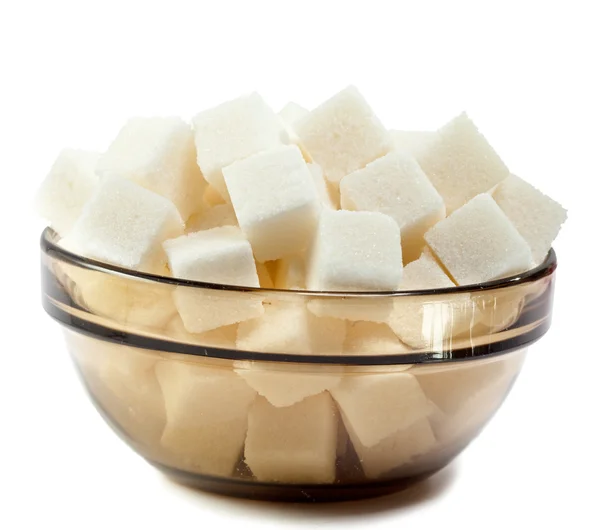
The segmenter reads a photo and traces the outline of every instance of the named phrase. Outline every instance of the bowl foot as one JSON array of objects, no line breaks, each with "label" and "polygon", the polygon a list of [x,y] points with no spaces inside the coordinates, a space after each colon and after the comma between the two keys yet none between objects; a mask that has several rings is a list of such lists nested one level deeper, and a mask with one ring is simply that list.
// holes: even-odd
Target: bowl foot
[{"label": "bowl foot", "polygon": [[163,472],[171,479],[180,484],[197,489],[216,494],[246,499],[266,501],[310,503],[339,502],[371,498],[392,494],[402,491],[434,474],[438,470],[425,472],[414,476],[377,481],[345,484],[340,483],[326,484],[313,484],[303,485],[267,483],[246,479],[233,479],[203,475],[180,470],[149,460],[151,464]]}]

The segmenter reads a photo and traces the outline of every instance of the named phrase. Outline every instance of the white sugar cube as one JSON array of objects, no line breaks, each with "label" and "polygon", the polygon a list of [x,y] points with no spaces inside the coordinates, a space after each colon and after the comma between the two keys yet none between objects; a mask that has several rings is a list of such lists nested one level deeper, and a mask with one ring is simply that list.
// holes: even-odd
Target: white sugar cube
[{"label": "white sugar cube", "polygon": [[337,353],[341,352],[346,330],[346,325],[344,321],[336,318],[318,317],[309,312],[303,302],[273,302],[265,306],[264,313],[261,317],[241,323],[238,329],[237,347],[242,350],[282,353],[313,354]]},{"label": "white sugar cube", "polygon": [[294,102],[288,102],[279,112],[278,114],[280,117],[287,125],[292,126],[299,120],[307,115],[309,111],[300,105]]},{"label": "white sugar cube", "polygon": [[276,266],[274,284],[277,289],[300,290],[304,290],[306,287],[305,279],[306,273],[306,268],[305,259],[298,255],[292,255],[276,262]]},{"label": "white sugar cube", "polygon": [[244,453],[245,460],[255,477],[260,481],[270,481],[288,483],[330,483],[334,481],[336,473],[335,469],[338,421],[336,410],[329,394],[324,393],[308,398],[289,407],[279,408],[275,407],[262,397],[257,398],[250,410],[248,420],[248,431]]},{"label": "white sugar cube", "polygon": [[415,157],[420,156],[437,137],[437,131],[412,131],[390,130],[390,134],[393,141],[394,149]]},{"label": "white sugar cube", "polygon": [[[238,286],[259,287],[259,281],[250,245],[237,227],[221,227],[190,234],[165,242],[164,246],[173,275],[180,278],[205,282]],[[263,312],[261,297],[252,293],[203,289],[180,286],[175,289],[174,297],[177,308],[187,330],[193,333],[200,333],[260,316]]]},{"label": "white sugar cube", "polygon": [[102,180],[94,194],[86,204],[65,241],[68,248],[87,257],[115,264],[123,267],[163,274],[166,259],[161,243],[167,239],[177,237],[183,232],[183,222],[174,204],[167,199],[126,179],[115,178]]},{"label": "white sugar cube", "polygon": [[280,119],[257,93],[252,93],[200,113],[193,118],[198,164],[206,179],[224,198],[229,198],[221,170],[236,161],[262,151],[277,147],[287,142],[287,134]]},{"label": "white sugar cube", "polygon": [[[311,249],[307,267],[307,289],[315,291],[384,291],[397,289],[402,275],[402,257],[399,226],[390,216],[376,212],[324,211],[321,215],[318,229]],[[319,317],[329,316],[349,320],[362,320],[378,322],[385,322],[391,309],[391,301],[377,298],[336,298],[316,298],[308,303],[309,310]]]},{"label": "white sugar cube", "polygon": [[291,141],[292,142],[298,144],[299,139],[294,129],[295,123],[308,114],[310,112],[303,107],[293,102],[288,102],[278,113],[279,118],[281,119]]},{"label": "white sugar cube", "polygon": [[310,172],[297,146],[285,146],[262,152],[223,168],[223,174],[239,224],[250,242],[255,256],[258,261],[274,260],[303,251],[309,244],[316,226],[321,207]]},{"label": "white sugar cube", "polygon": [[177,313],[168,323],[165,329],[166,336],[180,342],[189,343],[203,346],[207,346],[221,348],[234,349],[236,344],[237,328],[236,324],[225,326],[202,333],[191,333],[187,331],[180,316]]},{"label": "white sugar cube", "polygon": [[247,414],[256,394],[237,374],[227,368],[205,366],[199,363],[170,360],[156,364],[156,373],[164,396],[167,422],[161,441],[170,461],[178,467],[197,472],[222,476],[231,475],[241,455],[247,430]]},{"label": "white sugar cube", "polygon": [[403,257],[405,264],[418,258],[424,245],[423,235],[432,226],[445,217],[445,203],[412,156],[396,151],[388,154],[370,163],[364,168],[345,176],[340,183],[341,207],[347,210],[376,211],[389,215],[398,223],[401,232]]},{"label": "white sugar cube", "polygon": [[384,291],[397,289],[402,276],[402,255],[399,226],[390,216],[375,212],[329,211],[323,210],[311,250],[307,273],[307,288],[316,291],[330,290],[335,291]]},{"label": "white sugar cube", "polygon": [[390,135],[373,112],[371,108],[355,87],[350,86],[328,100],[295,123],[294,127],[303,147],[310,155],[313,161],[321,166],[327,179],[337,184],[341,178],[389,152],[393,147]]},{"label": "white sugar cube", "polygon": [[36,206],[40,215],[47,220],[54,230],[64,237],[69,231],[80,214],[85,204],[93,194],[98,184],[98,178],[95,172],[95,168],[99,153],[70,149],[65,149],[59,155],[41,186],[36,197]]},{"label": "white sugar cube", "polygon": [[428,416],[431,412],[431,407],[416,378],[411,374],[404,372],[388,372],[390,373],[358,374],[345,375],[339,385],[329,390],[341,410],[348,432],[352,431],[364,446],[371,447],[399,430],[408,428],[414,423]]},{"label": "white sugar cube", "polygon": [[65,329],[65,339],[69,350],[84,378],[85,384],[99,405],[126,434],[138,443],[150,448],[158,442],[165,426],[166,418],[162,394],[154,370],[159,357],[153,352],[97,339]]},{"label": "white sugar cube", "polygon": [[287,364],[282,368],[278,368],[269,363],[246,361],[239,361],[235,363],[235,371],[260,395],[264,397],[275,407],[287,407],[299,402],[308,397],[319,394],[337,385],[340,381],[341,373],[334,373],[333,368],[324,373],[315,373],[315,370],[307,370],[304,366],[296,364]]},{"label": "white sugar cube", "polygon": [[529,269],[533,264],[532,254],[528,244],[489,194],[480,194],[429,230],[424,236],[427,243],[458,285],[469,285],[505,277]]},{"label": "white sugar cube", "polygon": [[[472,327],[478,315],[478,310],[471,301],[471,297],[467,294],[431,295],[427,300],[422,296],[417,300],[406,297],[395,297],[394,308],[389,317],[388,324],[397,336],[405,343],[415,348],[442,349],[450,338],[466,332]],[[446,274],[430,252],[426,251],[416,260],[405,266],[402,281],[398,289],[407,291],[429,289],[451,288],[455,285]]]},{"label": "white sugar cube", "polygon": [[118,177],[127,178],[146,188],[167,198],[175,204],[184,220],[202,208],[202,196],[207,185],[196,163],[196,154],[192,131],[189,124],[176,117],[155,117],[153,118],[132,118],[126,123],[108,149],[98,160],[97,171],[101,177]]},{"label": "white sugar cube", "polygon": [[510,175],[497,186],[493,192],[493,198],[530,246],[536,264],[542,263],[567,216],[566,210],[558,203],[515,175]]},{"label": "white sugar cube", "polygon": [[[450,412],[445,412],[440,408],[430,418],[432,428],[440,444],[446,447],[454,443],[463,444],[471,439],[493,415],[502,403],[520,370],[523,359],[522,353],[516,352],[510,355],[511,359],[507,361],[502,369],[498,368],[498,376],[490,380],[483,377],[480,386],[476,388],[471,387],[469,393],[459,392],[463,398],[458,407],[453,408]],[[446,382],[440,380],[440,386],[451,392]],[[460,386],[463,382],[456,378],[455,383]]]},{"label": "white sugar cube", "polygon": [[445,201],[448,212],[453,212],[478,194],[486,192],[508,176],[508,169],[484,137],[464,112],[452,120],[440,129],[434,141],[418,154],[418,162],[424,171]]},{"label": "white sugar cube", "polygon": [[437,442],[429,421],[425,418],[421,418],[409,426],[390,435],[372,446],[365,446],[353,429],[351,424],[347,424],[349,435],[366,477],[372,479],[377,478],[394,469],[411,462],[414,458],[430,451]]},{"label": "white sugar cube", "polygon": [[338,208],[339,198],[334,201],[334,196],[339,196],[339,192],[330,190],[327,180],[324,177],[322,169],[318,164],[312,163],[307,163],[316,188],[318,196],[323,206],[330,209],[337,210]]},{"label": "white sugar cube", "polygon": [[80,297],[79,302],[92,313],[109,317],[116,322],[157,329],[167,324],[176,313],[173,297],[173,287],[166,284],[150,284],[116,276],[85,271],[85,274],[77,274],[74,279]]},{"label": "white sugar cube", "polygon": [[372,355],[399,354],[412,352],[411,348],[401,342],[387,324],[359,321],[348,323],[346,337],[344,344],[344,353],[349,354]]},{"label": "white sugar cube", "polygon": [[398,290],[419,290],[449,288],[456,286],[442,268],[430,250],[426,248],[417,260],[404,267],[403,277]]},{"label": "white sugar cube", "polygon": [[231,226],[225,226],[189,234],[167,241],[163,244],[169,260],[169,265],[175,277],[213,283],[253,287],[258,287],[259,283],[250,245],[238,228]]},{"label": "white sugar cube", "polygon": [[231,204],[220,204],[205,209],[201,212],[191,217],[186,224],[185,233],[191,233],[224,226],[238,226],[237,220],[235,213]]},{"label": "white sugar cube", "polygon": [[[457,413],[471,398],[484,389],[493,385],[508,375],[512,378],[515,374],[514,358],[512,354],[504,357],[497,357],[490,360],[469,361],[450,363],[446,366],[438,366],[424,367],[414,373],[426,396],[430,400],[446,414],[452,415]],[[520,360],[516,367],[520,367]]]}]

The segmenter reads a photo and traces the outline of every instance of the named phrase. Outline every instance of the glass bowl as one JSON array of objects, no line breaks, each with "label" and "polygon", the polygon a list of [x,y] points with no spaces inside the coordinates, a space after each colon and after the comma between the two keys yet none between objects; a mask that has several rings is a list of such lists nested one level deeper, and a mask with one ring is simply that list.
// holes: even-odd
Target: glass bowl
[{"label": "glass bowl", "polygon": [[83,258],[59,247],[56,233],[46,228],[41,239],[43,305],[47,313],[63,326],[68,350],[92,401],[110,426],[143,458],[176,480],[218,493],[249,498],[300,501],[327,501],[369,497],[397,491],[440,470],[467,446],[500,407],[520,371],[528,347],[545,333],[550,326],[556,258],[552,249],[543,264],[521,275],[477,285],[434,290],[375,293],[327,293],[224,286],[141,273]]}]

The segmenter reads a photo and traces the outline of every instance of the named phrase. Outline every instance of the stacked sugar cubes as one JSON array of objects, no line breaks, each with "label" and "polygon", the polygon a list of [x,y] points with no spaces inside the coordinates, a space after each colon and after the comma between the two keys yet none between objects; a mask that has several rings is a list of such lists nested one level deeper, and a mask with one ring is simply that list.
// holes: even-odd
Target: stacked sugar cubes
[{"label": "stacked sugar cubes", "polygon": [[[69,251],[132,270],[233,287],[221,289],[176,286],[148,298],[125,283],[90,282],[74,273],[72,281],[82,283],[83,304],[91,311],[140,325],[142,320],[177,337],[200,345],[217,336],[217,347],[276,353],[367,355],[441,349],[444,341],[482,324],[496,330],[500,313],[504,322],[510,322],[520,301],[506,296],[507,309],[489,306],[467,294],[452,294],[427,305],[403,298],[312,297],[288,296],[260,289],[359,292],[435,289],[486,282],[522,272],[542,263],[566,216],[564,208],[512,173],[466,114],[461,114],[436,131],[388,131],[356,87],[348,87],[310,111],[290,102],[277,115],[256,92],[199,113],[188,123],[176,117],[129,119],[104,153],[70,150],[62,151],[39,191],[38,206]],[[329,483],[335,479],[335,460],[348,439],[360,458],[365,476],[375,478],[427,452],[437,442],[432,427],[440,413],[430,386],[406,370],[380,374],[343,373],[330,375],[276,371],[268,364],[242,362],[219,370],[159,363],[150,375],[162,388],[167,420],[161,440],[167,451],[184,453],[191,467],[206,473],[231,474],[240,452],[256,477],[262,480]],[[225,406],[190,418],[180,404],[199,400],[224,400]]]}]

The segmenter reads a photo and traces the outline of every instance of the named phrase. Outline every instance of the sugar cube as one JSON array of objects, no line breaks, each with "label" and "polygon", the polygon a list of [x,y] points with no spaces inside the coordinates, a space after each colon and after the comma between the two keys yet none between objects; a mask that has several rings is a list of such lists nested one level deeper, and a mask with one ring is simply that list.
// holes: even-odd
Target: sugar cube
[{"label": "sugar cube", "polygon": [[121,130],[106,152],[98,159],[97,172],[102,177],[122,177],[127,178],[148,189],[167,198],[176,205],[184,221],[191,215],[202,208],[202,197],[206,183],[195,161],[196,157],[193,135],[190,125],[176,117],[165,117],[143,118],[131,118]]},{"label": "sugar cube", "polygon": [[[306,283],[308,289],[315,291],[377,291],[394,290],[398,287],[402,274],[402,255],[399,226],[390,216],[376,212],[331,211],[323,210],[308,260]],[[391,301],[377,298],[340,298],[326,297],[312,299],[308,304],[309,310],[319,317],[329,316],[349,320],[362,320],[378,322],[385,322],[391,309]]]},{"label": "sugar cube", "polygon": [[532,266],[533,258],[528,244],[489,194],[480,194],[429,230],[424,236],[427,243],[458,285],[469,285],[505,277],[526,270]]},{"label": "sugar cube", "polygon": [[[189,234],[163,243],[174,276],[185,279],[238,286],[259,287],[259,281],[250,245],[237,227],[226,226]],[[215,291],[178,286],[174,293],[175,303],[187,331],[194,333],[200,333],[260,316],[263,312],[262,298],[256,294],[231,291]]]},{"label": "sugar cube", "polygon": [[395,149],[413,157],[419,157],[429,145],[434,142],[437,136],[437,131],[414,131],[390,130],[390,133],[393,143]]},{"label": "sugar cube", "polygon": [[[337,191],[330,190],[328,182],[324,177],[322,169],[318,164],[312,163],[307,163],[316,188],[318,196],[323,206],[330,209],[337,210],[339,201],[339,192]],[[334,200],[334,196],[338,196],[337,200]]]},{"label": "sugar cube", "polygon": [[222,169],[236,161],[265,150],[275,148],[287,142],[287,134],[280,119],[257,93],[241,97],[200,113],[193,118],[198,164],[206,179],[224,198],[228,198],[228,193],[222,174]]},{"label": "sugar cube", "polygon": [[335,291],[381,291],[397,289],[402,276],[402,255],[399,226],[390,216],[375,212],[324,211],[321,216],[309,258],[307,274],[307,288],[316,291],[328,290]]},{"label": "sugar cube", "polygon": [[502,403],[521,368],[526,350],[521,350],[474,368],[457,366],[449,370],[436,370],[432,370],[429,375],[430,379],[422,378],[417,374],[418,379],[422,381],[425,392],[434,397],[437,403],[444,404],[444,408],[439,408],[430,418],[432,427],[440,443],[447,446],[455,442],[462,443],[471,439],[493,415]]},{"label": "sugar cube", "polygon": [[187,331],[180,316],[177,313],[169,322],[164,330],[167,337],[180,342],[195,344],[203,346],[230,349],[235,349],[237,333],[237,324],[220,327],[203,333],[191,333]]},{"label": "sugar cube", "polygon": [[341,207],[347,210],[377,211],[388,215],[396,221],[401,230],[402,248],[404,264],[417,259],[424,245],[423,235],[431,227],[445,217],[445,206],[444,201],[419,166],[414,158],[399,151],[394,151],[370,163],[364,168],[345,176],[340,183]]},{"label": "sugar cube", "polygon": [[[422,296],[417,300],[410,297],[395,297],[394,307],[389,317],[388,324],[396,335],[405,343],[415,348],[425,348],[437,351],[444,350],[448,340],[469,330],[475,322],[478,312],[468,293],[464,294],[432,295],[427,299]],[[405,266],[402,281],[398,289],[405,291],[429,289],[452,288],[454,284],[429,251],[425,251],[417,260]]]},{"label": "sugar cube", "polygon": [[310,112],[303,107],[293,102],[289,102],[279,111],[278,115],[282,122],[292,143],[298,144],[299,139],[294,129],[295,123],[308,114]]},{"label": "sugar cube", "polygon": [[354,448],[359,458],[365,476],[370,479],[375,479],[405,464],[409,463],[416,457],[426,453],[434,447],[436,439],[428,419],[420,418],[409,426],[394,433],[381,440],[377,444],[370,446],[364,445],[350,423],[347,423],[348,432]]},{"label": "sugar cube", "polygon": [[335,406],[328,393],[325,392],[305,399],[289,407],[279,408],[272,405],[264,398],[258,397],[250,409],[248,420],[248,431],[244,453],[245,460],[256,478],[260,481],[270,481],[288,483],[332,483],[335,479],[336,472],[335,468],[338,422]]},{"label": "sugar cube", "polygon": [[239,224],[250,242],[257,261],[274,260],[303,251],[309,244],[316,226],[321,207],[310,172],[297,146],[284,146],[256,154],[223,168],[223,174]]},{"label": "sugar cube", "polygon": [[388,325],[381,323],[358,321],[348,323],[346,337],[344,344],[344,354],[376,355],[411,353],[412,349],[400,341]]},{"label": "sugar cube", "polygon": [[418,162],[444,200],[449,213],[459,208],[478,194],[486,192],[508,176],[508,169],[484,137],[466,114],[462,113],[441,128],[433,142],[429,144],[417,156]]},{"label": "sugar cube", "polygon": [[346,175],[362,167],[390,151],[393,147],[391,137],[364,98],[355,87],[350,86],[335,95],[295,123],[295,130],[303,147],[307,150],[313,161],[321,166],[327,179],[336,184]]},{"label": "sugar cube", "polygon": [[96,339],[65,329],[65,337],[68,349],[82,374],[87,387],[100,407],[122,431],[136,442],[152,448],[159,440],[166,422],[165,411],[162,394],[154,370],[159,356],[150,351]]},{"label": "sugar cube", "polygon": [[493,190],[493,198],[531,248],[535,263],[540,264],[545,258],[562,225],[566,220],[568,212],[558,203],[515,175],[510,175]]},{"label": "sugar cube", "polygon": [[435,366],[422,368],[414,371],[415,377],[426,396],[430,400],[445,413],[451,415],[458,412],[472,396],[503,378],[509,371],[514,376],[509,359],[499,357],[488,360],[469,361],[450,363],[443,367]]},{"label": "sugar cube", "polygon": [[274,284],[277,289],[300,290],[304,290],[306,287],[305,279],[306,269],[305,259],[301,256],[297,255],[292,255],[277,261]]},{"label": "sugar cube", "polygon": [[240,323],[238,330],[237,347],[242,350],[282,353],[311,354],[337,353],[341,351],[345,336],[346,328],[345,322],[339,319],[326,317],[318,317],[309,312],[302,302],[293,301],[287,302],[273,301],[269,304],[265,304],[264,314],[258,318]]},{"label": "sugar cube", "polygon": [[96,274],[82,279],[77,285],[83,306],[93,313],[109,317],[116,322],[152,328],[159,328],[167,324],[176,313],[173,297],[173,291],[172,286],[165,284],[151,284],[144,282],[139,282],[117,276]]},{"label": "sugar cube", "polygon": [[177,462],[177,466],[192,471],[221,476],[231,475],[241,455],[247,430],[248,411],[257,394],[235,372],[225,367],[210,366],[199,363],[170,360],[157,363],[156,372],[164,397],[167,421],[160,443],[166,451],[168,459]]},{"label": "sugar cube", "polygon": [[409,427],[414,423],[430,414],[431,407],[416,378],[408,372],[396,372],[365,374],[347,374],[338,385],[330,390],[341,411],[347,430],[355,433],[358,440],[366,447],[371,447],[398,431]]},{"label": "sugar cube", "polygon": [[206,230],[223,226],[238,226],[237,220],[235,213],[231,204],[220,204],[208,208],[190,218],[186,224],[185,233],[191,233]]},{"label": "sugar cube", "polygon": [[275,407],[287,407],[299,402],[308,397],[319,394],[337,385],[340,381],[341,373],[335,373],[334,367],[323,373],[317,373],[313,370],[306,370],[304,366],[296,364],[287,364],[282,368],[267,363],[248,361],[236,361],[235,366],[236,372],[255,390]]},{"label": "sugar cube", "polygon": [[307,115],[309,111],[300,105],[294,102],[288,102],[279,112],[278,114],[285,124],[292,126],[299,120]]},{"label": "sugar cube", "polygon": [[88,257],[128,268],[162,274],[166,260],[161,244],[164,240],[179,236],[183,231],[183,222],[175,206],[169,200],[126,179],[115,178],[102,180],[95,192],[86,204],[65,240],[70,249]]},{"label": "sugar cube", "polygon": [[93,194],[98,184],[98,177],[95,172],[95,168],[98,157],[98,153],[72,149],[64,149],[57,158],[39,190],[36,199],[36,206],[39,214],[47,220],[54,230],[64,237],[69,231],[74,223],[81,213],[84,205]]}]

